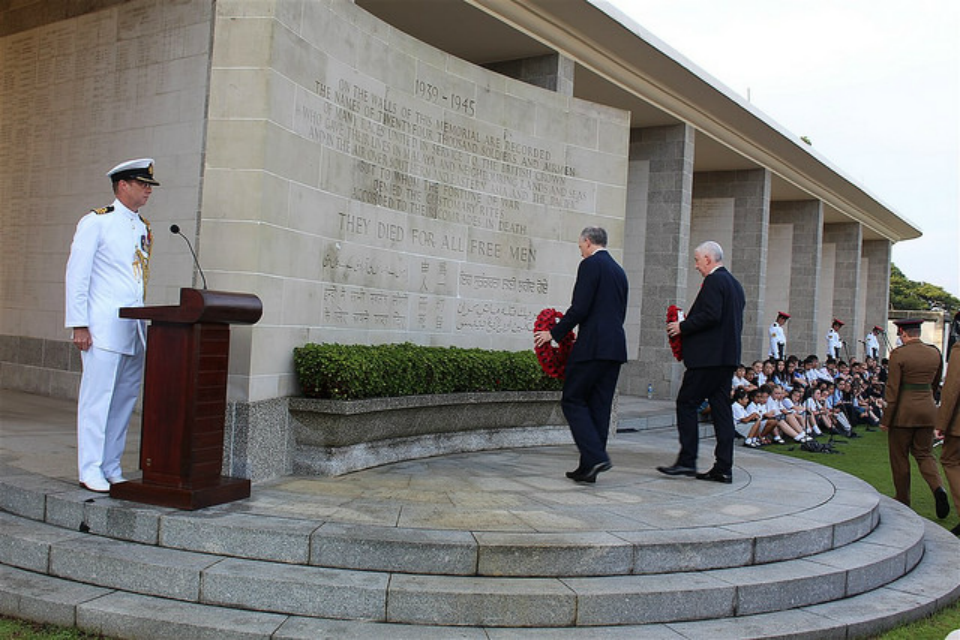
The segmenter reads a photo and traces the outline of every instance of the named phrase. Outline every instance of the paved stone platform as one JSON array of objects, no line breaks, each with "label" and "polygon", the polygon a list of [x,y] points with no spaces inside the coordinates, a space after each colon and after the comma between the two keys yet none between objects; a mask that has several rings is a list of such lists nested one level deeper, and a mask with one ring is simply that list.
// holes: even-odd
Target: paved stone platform
[{"label": "paved stone platform", "polygon": [[[672,405],[627,398],[621,404],[623,425],[649,423],[639,430],[615,435],[609,448],[615,466],[592,486],[573,483],[562,475],[577,463],[573,445],[459,454],[393,464],[333,478],[290,477],[256,485],[251,499],[190,513],[112,500],[78,489],[73,474],[73,404],[4,390],[0,394],[0,560],[0,612],[79,626],[122,637],[169,637],[170,625],[179,625],[187,636],[248,637],[581,637],[587,631],[599,637],[843,637],[862,635],[926,614],[960,597],[960,545],[949,533],[878,494],[864,482],[824,467],[765,452],[738,449],[732,486],[660,475],[654,467],[672,462],[677,444],[674,430],[646,427],[670,416]],[[707,440],[701,464],[706,469],[712,444]]]}]

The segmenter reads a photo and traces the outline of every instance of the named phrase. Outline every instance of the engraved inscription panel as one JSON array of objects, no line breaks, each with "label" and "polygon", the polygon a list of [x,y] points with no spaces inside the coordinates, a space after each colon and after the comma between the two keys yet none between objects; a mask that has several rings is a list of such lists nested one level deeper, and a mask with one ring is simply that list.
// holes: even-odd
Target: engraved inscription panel
[{"label": "engraved inscription panel", "polygon": [[[272,24],[278,45],[271,57],[271,94],[265,98],[272,120],[283,133],[284,146],[318,167],[318,172],[294,175],[279,159],[271,165],[269,145],[265,170],[296,183],[283,224],[310,236],[321,259],[320,274],[302,273],[303,278],[315,278],[323,300],[316,334],[343,340],[396,340],[518,349],[529,348],[533,320],[544,307],[566,308],[577,265],[576,232],[590,222],[622,228],[624,211],[598,211],[599,203],[617,202],[616,194],[625,192],[629,118],[627,113],[532,87],[453,58],[392,29],[374,28],[371,16],[348,2],[312,2],[298,25]],[[248,73],[248,60],[238,53],[234,66],[225,52],[212,73],[225,69]],[[229,115],[229,99],[216,103],[216,113]],[[619,128],[623,144],[604,142]],[[302,197],[303,190],[314,190],[326,197]],[[237,120],[251,109],[238,103]],[[620,248],[623,239],[613,235],[613,248]]]}]

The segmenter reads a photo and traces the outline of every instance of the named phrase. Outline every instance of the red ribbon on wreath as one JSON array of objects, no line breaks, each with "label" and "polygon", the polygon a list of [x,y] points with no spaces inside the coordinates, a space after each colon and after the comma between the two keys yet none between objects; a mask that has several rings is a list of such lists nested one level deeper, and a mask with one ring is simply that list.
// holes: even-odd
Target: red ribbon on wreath
[{"label": "red ribbon on wreath", "polygon": [[[673,355],[677,361],[682,361],[682,336],[678,333],[677,335],[669,337],[669,342]],[[675,305],[670,305],[667,310],[666,318],[668,323],[678,321],[682,312],[680,308]]]},{"label": "red ribbon on wreath", "polygon": [[[559,342],[558,346],[553,346],[552,340],[547,342],[535,349],[538,360],[545,374],[550,377],[558,379],[563,379],[567,361],[575,341],[574,332],[569,332]],[[554,309],[545,309],[540,312],[534,324],[534,331],[551,331],[564,315]]]}]

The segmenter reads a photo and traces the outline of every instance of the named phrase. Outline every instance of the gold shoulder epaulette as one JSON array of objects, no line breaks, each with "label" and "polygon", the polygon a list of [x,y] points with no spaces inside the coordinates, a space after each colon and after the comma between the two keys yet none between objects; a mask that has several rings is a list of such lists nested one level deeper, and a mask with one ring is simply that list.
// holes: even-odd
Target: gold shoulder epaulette
[{"label": "gold shoulder epaulette", "polygon": [[96,215],[101,215],[112,212],[114,209],[114,205],[107,206],[92,210]]}]

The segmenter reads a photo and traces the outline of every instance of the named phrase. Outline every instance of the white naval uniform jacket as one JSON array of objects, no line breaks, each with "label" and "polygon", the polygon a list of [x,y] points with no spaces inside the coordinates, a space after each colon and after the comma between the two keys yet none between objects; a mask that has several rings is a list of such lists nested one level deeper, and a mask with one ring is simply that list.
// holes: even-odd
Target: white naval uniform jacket
[{"label": "white naval uniform jacket", "polygon": [[826,335],[827,347],[827,354],[833,355],[834,353],[839,354],[842,347],[842,342],[838,332],[831,328]]},{"label": "white naval uniform jacket", "polygon": [[875,334],[871,333],[867,334],[865,339],[865,343],[866,355],[873,356],[879,355],[879,342]]},{"label": "white naval uniform jacket", "polygon": [[775,357],[779,357],[779,349],[778,345],[782,344],[785,346],[786,342],[785,333],[780,323],[774,322],[769,329],[769,334],[770,342],[769,355]]},{"label": "white naval uniform jacket", "polygon": [[141,307],[144,303],[151,240],[149,227],[139,215],[115,199],[112,211],[107,208],[90,212],[79,221],[73,240],[66,270],[66,286],[65,327],[89,327],[94,347],[128,355],[135,354],[136,339],[145,342],[144,321],[119,317],[120,307]]}]

